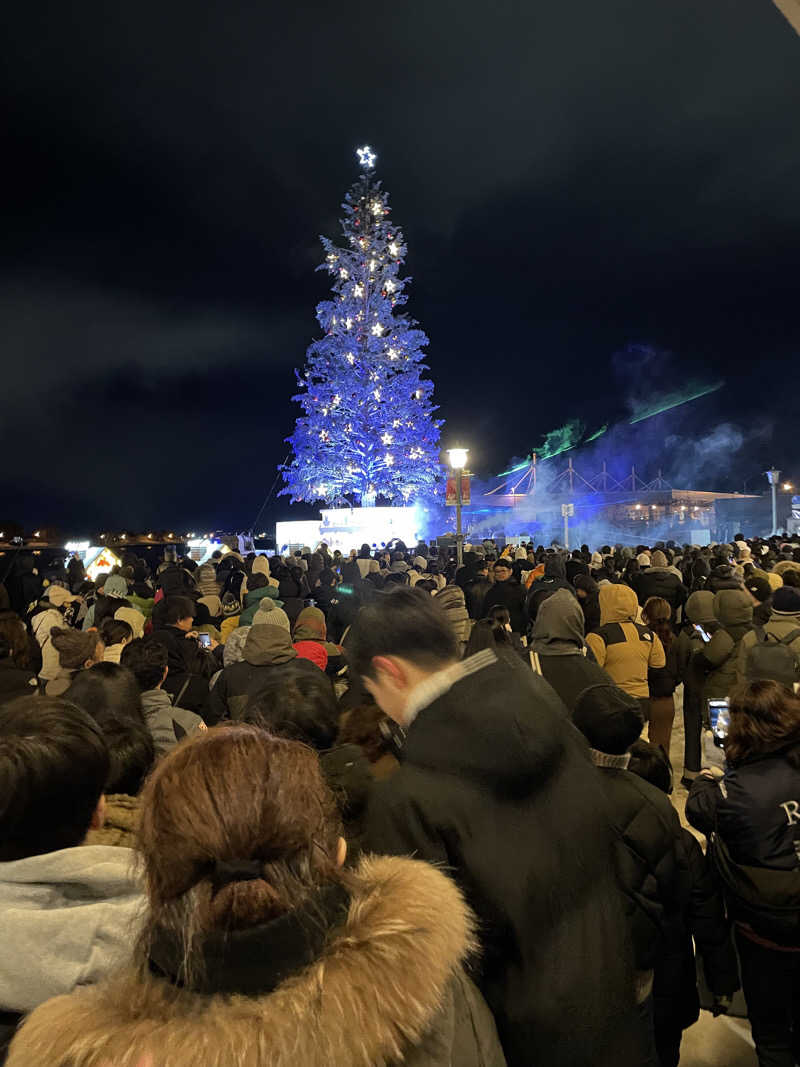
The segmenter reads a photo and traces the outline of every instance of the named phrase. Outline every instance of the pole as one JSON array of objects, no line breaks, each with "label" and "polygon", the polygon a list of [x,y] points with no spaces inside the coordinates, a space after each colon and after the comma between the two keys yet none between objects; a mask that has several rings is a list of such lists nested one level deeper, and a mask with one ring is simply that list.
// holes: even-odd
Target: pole
[{"label": "pole", "polygon": [[456,538],[457,564],[460,568],[463,564],[463,546],[462,523],[462,468],[457,468],[456,473]]},{"label": "pole", "polygon": [[563,518],[564,524],[564,545],[566,550],[569,550],[569,520],[568,513],[565,511]]},{"label": "pole", "polygon": [[777,485],[774,480],[771,486],[772,496],[772,533],[773,535],[777,534]]}]

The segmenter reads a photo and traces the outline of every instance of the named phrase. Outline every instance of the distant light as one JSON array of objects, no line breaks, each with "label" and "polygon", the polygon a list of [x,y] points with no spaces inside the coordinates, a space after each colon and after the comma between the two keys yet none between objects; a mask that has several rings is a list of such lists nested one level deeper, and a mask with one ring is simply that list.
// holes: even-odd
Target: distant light
[{"label": "distant light", "polygon": [[462,469],[466,466],[468,457],[468,450],[463,448],[453,448],[447,450],[448,457],[450,465],[453,469]]},{"label": "distant light", "polygon": [[40,535],[40,530],[39,532],[38,530],[34,532],[33,535],[34,538],[38,538]]},{"label": "distant light", "polygon": [[360,166],[364,167],[365,169],[370,170],[374,168],[377,156],[368,144],[362,147],[357,149],[357,155]]},{"label": "distant light", "polygon": [[78,553],[87,551],[90,546],[89,541],[72,541],[65,544],[65,549],[70,552],[78,552]]},{"label": "distant light", "polygon": [[640,504],[636,504],[635,506],[636,510],[640,510],[642,509],[642,505]]},{"label": "distant light", "polygon": [[793,488],[792,484],[787,482],[788,483],[784,483],[782,487],[784,491],[791,491]]}]

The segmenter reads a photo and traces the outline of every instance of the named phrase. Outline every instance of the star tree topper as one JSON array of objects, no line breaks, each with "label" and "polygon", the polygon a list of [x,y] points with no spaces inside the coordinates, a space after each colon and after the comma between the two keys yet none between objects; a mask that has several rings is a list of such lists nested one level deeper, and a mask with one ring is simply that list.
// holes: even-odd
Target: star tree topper
[{"label": "star tree topper", "polygon": [[368,144],[362,147],[357,149],[357,155],[360,165],[369,171],[374,168],[376,159],[377,158],[376,154]]}]

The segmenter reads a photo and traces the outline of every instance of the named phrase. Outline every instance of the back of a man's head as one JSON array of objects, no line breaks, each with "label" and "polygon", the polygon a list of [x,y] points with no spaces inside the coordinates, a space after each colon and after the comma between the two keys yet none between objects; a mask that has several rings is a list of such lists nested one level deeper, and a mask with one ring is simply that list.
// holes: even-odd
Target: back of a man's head
[{"label": "back of a man's head", "polygon": [[191,617],[193,618],[195,614],[195,608],[194,603],[190,598],[178,595],[167,596],[165,601],[164,616],[164,624],[167,626],[174,626],[183,619]]},{"label": "back of a man's head", "polygon": [[7,862],[80,845],[86,836],[109,774],[108,751],[100,729],[85,711],[65,699],[25,696],[0,708],[0,862]]},{"label": "back of a man's head", "polygon": [[459,658],[458,643],[444,611],[429,594],[415,588],[397,587],[390,592],[377,594],[370,602],[361,608],[349,632],[346,643],[347,659],[353,670],[362,677],[369,677],[373,675],[372,659],[381,656],[395,656],[403,658],[423,668],[435,670]]},{"label": "back of a man's head", "polygon": [[152,638],[141,638],[133,641],[123,649],[120,660],[121,665],[131,671],[141,692],[146,692],[157,688],[164,679],[164,672],[168,662],[168,652],[164,645]]}]

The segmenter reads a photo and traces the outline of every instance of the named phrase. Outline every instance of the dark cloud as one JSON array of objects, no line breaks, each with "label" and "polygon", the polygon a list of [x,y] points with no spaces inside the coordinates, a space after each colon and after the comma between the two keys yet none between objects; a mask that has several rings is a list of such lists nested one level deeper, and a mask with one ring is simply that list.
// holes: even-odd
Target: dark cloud
[{"label": "dark cloud", "polygon": [[[431,336],[430,365],[448,432],[469,439],[482,466],[491,471],[571,416],[596,425],[623,412],[625,387],[611,373],[611,356],[632,341],[672,352],[654,389],[704,377],[725,377],[727,389],[697,409],[697,419],[740,423],[774,416],[777,381],[787,420],[798,415],[792,371],[800,340],[794,309],[800,235],[798,38],[771,4],[683,0],[657,6],[629,0],[552,5],[416,1],[401,6],[212,4],[28,5],[11,14],[1,86],[9,114],[3,175],[0,311],[4,352],[0,440],[21,457],[3,485],[8,508],[35,522],[247,525],[269,490],[292,423],[293,372],[315,332],[314,306],[325,294],[316,235],[338,230],[338,205],[355,172],[353,147],[368,139],[379,151],[379,170],[407,236],[412,287],[409,308]],[[788,470],[800,457],[778,419],[774,440],[761,434],[755,444]]]}]

